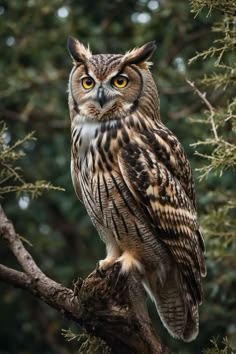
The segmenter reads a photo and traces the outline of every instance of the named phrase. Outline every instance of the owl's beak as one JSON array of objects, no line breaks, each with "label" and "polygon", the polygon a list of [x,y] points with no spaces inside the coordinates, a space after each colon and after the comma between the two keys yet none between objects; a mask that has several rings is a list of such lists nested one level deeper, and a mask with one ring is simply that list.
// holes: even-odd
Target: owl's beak
[{"label": "owl's beak", "polygon": [[97,95],[97,99],[101,107],[102,109],[106,101],[106,97],[104,91],[104,89],[101,85],[98,89]]}]

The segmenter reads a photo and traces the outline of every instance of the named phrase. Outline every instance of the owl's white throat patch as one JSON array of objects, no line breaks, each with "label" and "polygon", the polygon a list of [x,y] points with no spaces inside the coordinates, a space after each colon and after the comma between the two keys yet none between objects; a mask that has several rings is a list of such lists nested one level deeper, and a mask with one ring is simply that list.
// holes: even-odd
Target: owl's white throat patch
[{"label": "owl's white throat patch", "polygon": [[74,117],[73,128],[72,133],[73,139],[77,146],[77,150],[79,151],[80,157],[84,157],[85,154],[90,144],[93,140],[95,137],[97,130],[99,130],[101,126],[101,123],[90,119],[88,117],[82,116],[78,114],[78,115]]},{"label": "owl's white throat patch", "polygon": [[72,129],[72,136],[73,144],[76,144],[77,151],[79,152],[79,158],[83,160],[88,149],[91,143],[95,143],[96,139],[94,138],[100,134],[101,132],[101,128],[103,124],[105,124],[107,129],[114,127],[117,123],[117,120],[113,120],[106,122],[102,122],[96,121],[85,116],[79,114],[74,117]]}]

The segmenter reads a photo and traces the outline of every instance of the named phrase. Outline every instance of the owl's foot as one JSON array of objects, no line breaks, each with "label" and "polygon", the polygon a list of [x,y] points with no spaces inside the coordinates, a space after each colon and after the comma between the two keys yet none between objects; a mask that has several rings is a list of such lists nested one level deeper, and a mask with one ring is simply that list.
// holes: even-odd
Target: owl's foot
[{"label": "owl's foot", "polygon": [[104,259],[105,260],[100,260],[97,264],[96,269],[96,273],[97,271],[100,275],[104,275],[106,271],[107,270],[113,266],[117,259],[117,258],[113,256],[109,256]]}]

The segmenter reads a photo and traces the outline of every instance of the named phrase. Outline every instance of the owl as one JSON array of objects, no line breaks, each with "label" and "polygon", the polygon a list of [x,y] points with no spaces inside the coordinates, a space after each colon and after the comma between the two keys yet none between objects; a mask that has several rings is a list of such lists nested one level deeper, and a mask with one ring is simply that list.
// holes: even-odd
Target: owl
[{"label": "owl", "polygon": [[194,185],[190,166],[181,144],[169,129],[161,122],[159,110],[159,96],[149,68],[149,61],[156,47],[155,42],[150,42],[125,54],[94,54],[76,39],[69,37],[68,48],[74,65],[69,78],[69,107],[71,122],[72,147],[71,152],[71,167],[72,179],[76,194],[86,208],[91,219],[106,247],[107,257],[99,262],[99,271],[104,271],[120,261],[121,272],[126,273],[136,270],[140,273],[143,286],[153,301],[162,322],[172,336],[188,342],[196,338],[199,328],[198,306],[202,301],[202,289],[201,278],[206,275],[204,256],[204,243],[197,219]]}]

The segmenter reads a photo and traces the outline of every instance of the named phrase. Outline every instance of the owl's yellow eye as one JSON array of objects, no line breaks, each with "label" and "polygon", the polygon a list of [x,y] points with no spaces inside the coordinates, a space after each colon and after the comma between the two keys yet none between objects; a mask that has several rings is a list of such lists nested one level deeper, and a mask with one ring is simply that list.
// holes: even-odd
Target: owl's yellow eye
[{"label": "owl's yellow eye", "polygon": [[124,76],[120,75],[116,77],[112,80],[112,83],[115,87],[121,89],[119,88],[123,88],[127,86],[128,82],[128,78],[127,78]]},{"label": "owl's yellow eye", "polygon": [[91,89],[93,88],[95,84],[94,80],[90,77],[84,77],[82,80],[82,84],[83,88],[87,89],[85,90]]}]

